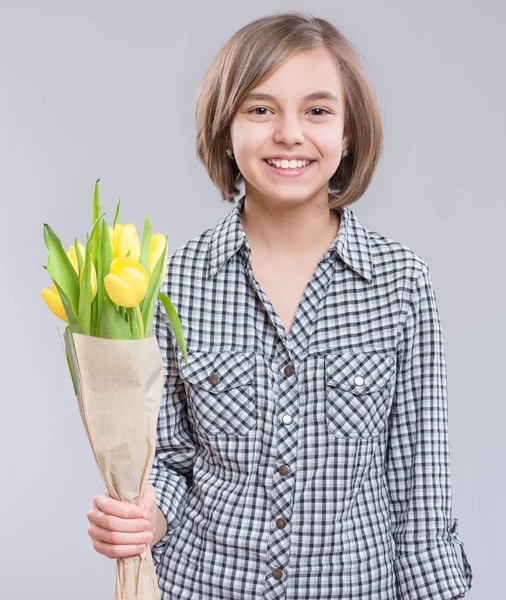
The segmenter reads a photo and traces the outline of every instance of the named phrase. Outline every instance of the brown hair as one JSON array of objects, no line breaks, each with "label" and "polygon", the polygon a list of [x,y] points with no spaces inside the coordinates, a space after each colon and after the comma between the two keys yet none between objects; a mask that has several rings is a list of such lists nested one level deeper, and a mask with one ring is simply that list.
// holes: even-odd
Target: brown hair
[{"label": "brown hair", "polygon": [[229,128],[235,114],[247,94],[262,82],[292,54],[322,47],[328,49],[335,58],[342,79],[345,98],[344,135],[349,135],[348,156],[341,160],[338,168],[329,181],[329,208],[334,209],[353,203],[363,195],[369,185],[384,147],[383,124],[375,95],[360,64],[359,54],[351,43],[329,22],[305,12],[292,12],[274,13],[258,19],[239,29],[222,48],[207,70],[198,90],[196,108],[196,153],[206,169],[210,178],[220,191],[223,200],[232,202],[240,190],[236,186],[245,181],[235,161],[229,159],[225,152],[230,135]]}]

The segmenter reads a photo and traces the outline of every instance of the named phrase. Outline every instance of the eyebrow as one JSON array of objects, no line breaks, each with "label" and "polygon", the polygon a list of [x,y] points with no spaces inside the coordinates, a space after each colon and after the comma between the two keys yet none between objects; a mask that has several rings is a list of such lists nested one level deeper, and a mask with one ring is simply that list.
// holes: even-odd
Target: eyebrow
[{"label": "eyebrow", "polygon": [[[304,97],[302,101],[326,100],[331,102],[338,103],[340,102],[338,97],[332,93],[324,90],[319,90],[321,91],[316,91],[309,94]],[[257,92],[251,92],[245,98],[244,102],[252,100],[261,100],[276,101],[276,98],[270,94]]]}]

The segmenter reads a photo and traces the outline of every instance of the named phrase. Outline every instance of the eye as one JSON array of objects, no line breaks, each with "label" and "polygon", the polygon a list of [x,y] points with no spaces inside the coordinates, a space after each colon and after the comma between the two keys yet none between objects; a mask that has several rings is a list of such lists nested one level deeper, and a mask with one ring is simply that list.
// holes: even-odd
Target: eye
[{"label": "eye", "polygon": [[[329,113],[331,112],[323,108],[317,107],[319,108],[314,108],[309,112],[314,111],[322,111],[327,114],[331,114]],[[319,115],[314,115],[317,116],[321,116]],[[325,115],[320,115],[323,116]]]},{"label": "eye", "polygon": [[[265,107],[257,107],[247,112],[251,113],[258,114],[260,113],[255,113],[255,111],[260,110],[270,110]],[[262,114],[261,116],[263,116]]]},{"label": "eye", "polygon": [[[254,111],[264,110],[268,111],[271,110],[264,107],[257,107],[247,111],[250,113],[254,114],[258,114],[263,117],[266,113],[258,113]],[[318,115],[313,115],[316,116],[324,116],[330,114],[331,114],[329,110],[319,107],[310,110],[309,112],[316,111],[323,111],[323,113]]]}]

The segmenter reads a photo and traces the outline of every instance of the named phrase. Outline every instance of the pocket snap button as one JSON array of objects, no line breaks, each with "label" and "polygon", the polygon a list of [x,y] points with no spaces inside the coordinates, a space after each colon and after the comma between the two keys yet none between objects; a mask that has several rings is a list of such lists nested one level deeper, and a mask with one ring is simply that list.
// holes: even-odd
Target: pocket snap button
[{"label": "pocket snap button", "polygon": [[354,381],[355,385],[360,386],[362,386],[364,383],[364,379],[362,376],[358,375],[356,377],[355,375]]},{"label": "pocket snap button", "polygon": [[209,376],[208,380],[212,385],[216,385],[217,384],[219,380],[219,376],[217,374],[213,374]]},{"label": "pocket snap button", "polygon": [[284,368],[284,373],[287,377],[288,376],[292,375],[295,371],[295,370],[292,364],[288,365]]}]

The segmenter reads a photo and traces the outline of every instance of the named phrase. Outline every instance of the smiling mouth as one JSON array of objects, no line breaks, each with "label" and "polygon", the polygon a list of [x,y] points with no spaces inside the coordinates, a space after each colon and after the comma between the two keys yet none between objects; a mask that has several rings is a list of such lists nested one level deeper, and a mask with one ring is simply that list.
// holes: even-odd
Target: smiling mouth
[{"label": "smiling mouth", "polygon": [[304,163],[299,166],[297,163],[295,166],[290,166],[291,161],[284,159],[274,161],[267,159],[262,159],[266,164],[272,168],[282,171],[292,171],[301,170],[306,168],[310,166],[315,161],[311,160],[298,160],[292,162],[299,163]]}]

